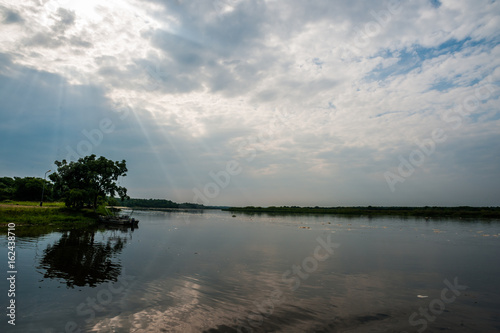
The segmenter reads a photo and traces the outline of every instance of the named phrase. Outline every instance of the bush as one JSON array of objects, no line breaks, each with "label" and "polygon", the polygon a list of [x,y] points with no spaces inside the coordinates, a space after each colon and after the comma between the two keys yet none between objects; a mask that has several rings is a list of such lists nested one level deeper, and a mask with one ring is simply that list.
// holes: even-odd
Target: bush
[{"label": "bush", "polygon": [[89,199],[89,195],[87,191],[79,189],[71,189],[68,193],[64,201],[67,207],[80,209],[84,207],[85,203],[87,203]]}]

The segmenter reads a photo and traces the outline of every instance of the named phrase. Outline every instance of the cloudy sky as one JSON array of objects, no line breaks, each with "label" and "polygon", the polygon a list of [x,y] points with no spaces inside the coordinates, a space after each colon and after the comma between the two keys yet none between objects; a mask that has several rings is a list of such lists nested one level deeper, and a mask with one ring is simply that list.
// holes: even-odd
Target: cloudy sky
[{"label": "cloudy sky", "polygon": [[196,202],[212,205],[389,205],[500,205],[500,4],[494,0],[310,1],[288,0],[215,0],[211,1],[171,0],[30,0],[26,1],[2,0],[0,10],[0,176],[39,176],[54,168],[54,160],[74,160],[91,153],[115,160],[126,160],[130,172],[119,183],[127,187],[132,198],[165,198],[180,202]]}]

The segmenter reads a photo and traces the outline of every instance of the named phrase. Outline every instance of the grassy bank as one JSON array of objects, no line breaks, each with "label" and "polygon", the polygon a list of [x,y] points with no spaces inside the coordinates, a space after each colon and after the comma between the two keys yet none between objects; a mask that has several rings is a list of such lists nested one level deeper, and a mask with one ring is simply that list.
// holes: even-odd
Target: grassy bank
[{"label": "grassy bank", "polygon": [[98,215],[90,209],[76,210],[72,210],[65,207],[63,203],[44,203],[42,207],[39,206],[39,202],[17,202],[9,201],[0,203],[0,227],[5,227],[10,223],[15,223],[16,227],[21,226],[43,226],[47,225],[70,226],[81,226],[94,224]]},{"label": "grassy bank", "polygon": [[[0,202],[0,207],[11,207],[15,206],[22,207],[40,207],[40,202],[38,201],[18,201],[6,200]],[[42,208],[61,208],[65,207],[64,203],[62,202],[43,202],[43,204]]]},{"label": "grassy bank", "polygon": [[278,207],[256,207],[251,206],[247,207],[233,207],[223,210],[237,213],[236,212],[252,214],[264,213],[271,214],[331,214],[353,216],[407,216],[430,217],[476,218],[489,218],[500,219],[500,207],[469,207],[465,206],[461,207],[374,207],[370,206],[366,207],[298,207],[294,206],[290,207],[286,206]]}]

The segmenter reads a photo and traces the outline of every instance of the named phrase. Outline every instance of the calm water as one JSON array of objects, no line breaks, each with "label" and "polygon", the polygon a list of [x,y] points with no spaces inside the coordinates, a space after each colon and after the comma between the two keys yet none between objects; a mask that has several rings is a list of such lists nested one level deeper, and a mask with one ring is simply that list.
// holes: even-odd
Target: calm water
[{"label": "calm water", "polygon": [[[500,332],[500,222],[382,218],[343,218],[328,216],[236,216],[220,211],[197,213],[135,212],[134,216],[141,221],[138,229],[102,229],[55,231],[41,235],[33,234],[17,238],[16,326],[9,325],[5,315],[0,324],[0,332],[191,332],[358,332]],[[7,238],[3,234],[0,241],[4,272],[7,277]],[[7,306],[9,285],[4,277],[1,284],[3,306]]]}]

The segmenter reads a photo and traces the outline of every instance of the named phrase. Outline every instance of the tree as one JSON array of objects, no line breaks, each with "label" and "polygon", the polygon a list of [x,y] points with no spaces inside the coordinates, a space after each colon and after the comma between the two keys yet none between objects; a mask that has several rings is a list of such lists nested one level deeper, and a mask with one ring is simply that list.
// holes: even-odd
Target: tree
[{"label": "tree", "polygon": [[103,157],[96,158],[96,155],[92,155],[81,158],[76,162],[68,162],[65,160],[53,162],[58,167],[57,172],[51,174],[49,177],[55,184],[55,190],[62,193],[68,207],[80,208],[86,205],[92,206],[96,210],[99,198],[108,195],[112,197],[116,194],[123,200],[128,198],[126,188],[118,186],[116,182],[119,176],[126,176],[127,169],[125,160],[115,162]]},{"label": "tree", "polygon": [[45,182],[46,196],[47,201],[51,201],[51,184],[47,181],[42,178],[32,177],[26,177],[22,178],[18,177],[14,177],[14,188],[15,190],[14,195],[14,199],[18,200],[27,201],[35,201],[40,200],[43,187]]},{"label": "tree", "polygon": [[3,177],[1,178],[0,179],[0,201],[1,201],[14,198],[15,187],[14,189],[15,180],[9,177]]},{"label": "tree", "polygon": [[52,183],[42,178],[36,177],[16,177],[12,178],[6,177],[2,177],[0,180],[0,201],[7,200],[34,201],[40,200],[43,188],[45,185],[45,201],[52,201],[54,197],[52,189]]}]

